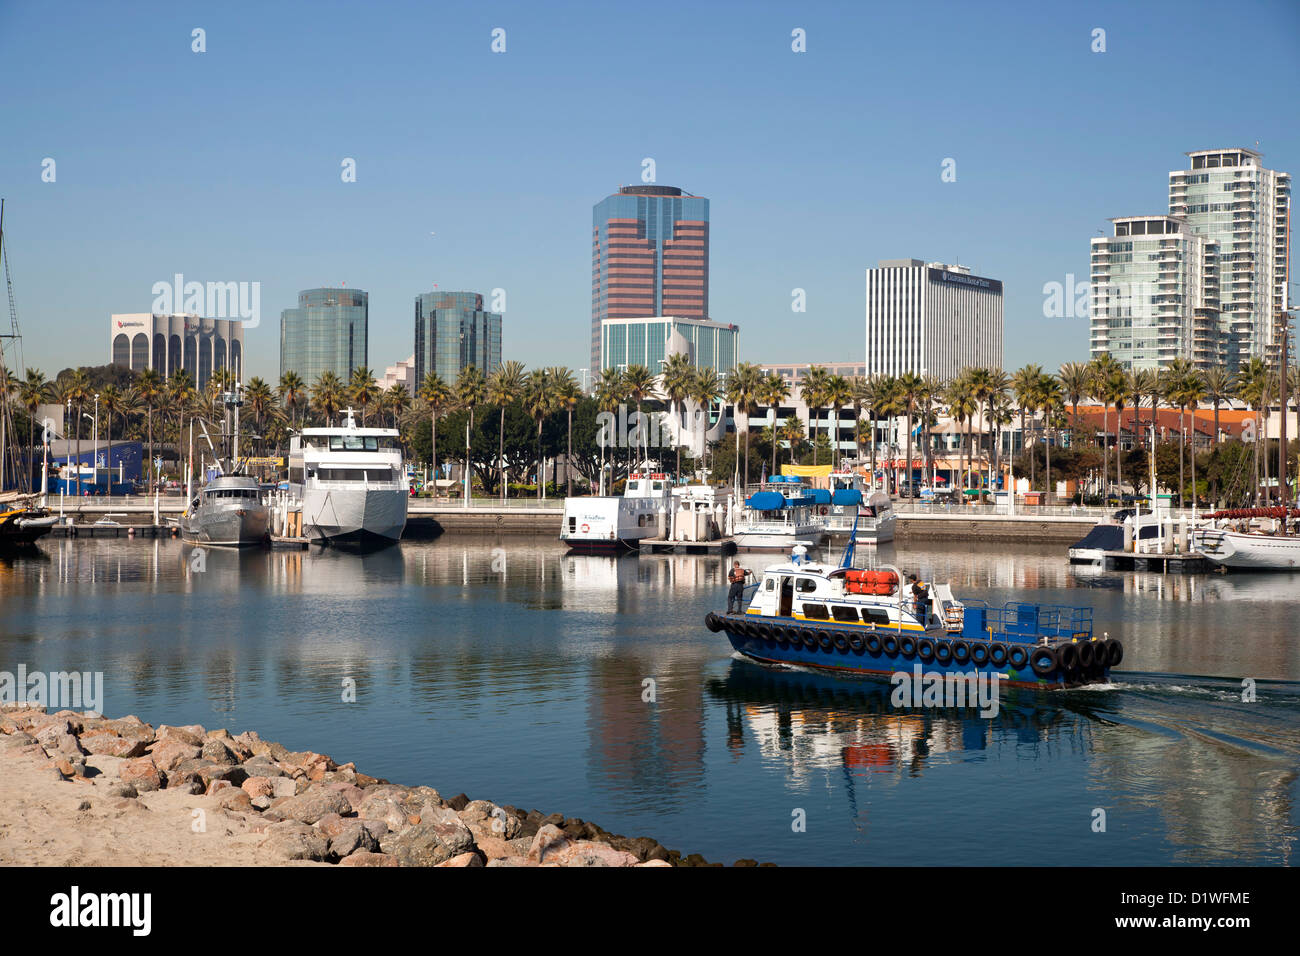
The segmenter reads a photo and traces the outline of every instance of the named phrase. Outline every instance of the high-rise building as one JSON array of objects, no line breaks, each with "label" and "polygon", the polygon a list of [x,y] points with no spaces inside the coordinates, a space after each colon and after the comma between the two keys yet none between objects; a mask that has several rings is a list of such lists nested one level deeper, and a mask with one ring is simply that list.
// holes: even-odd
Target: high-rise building
[{"label": "high-rise building", "polygon": [[1263,168],[1260,153],[1243,147],[1189,151],[1190,168],[1169,172],[1169,215],[1184,218],[1193,233],[1216,245],[1221,332],[1224,338],[1226,364],[1233,369],[1253,358],[1276,360],[1282,325],[1288,307],[1290,174]]},{"label": "high-rise building", "polygon": [[342,288],[318,288],[299,292],[297,308],[283,310],[281,317],[280,372],[294,371],[309,385],[314,383],[323,372],[330,371],[346,382],[354,368],[368,367],[367,353],[368,331],[368,294],[361,290]]},{"label": "high-rise building", "polygon": [[243,323],[237,320],[204,318],[193,314],[164,314],[138,313],[110,315],[110,343],[111,363],[136,371],[155,369],[166,379],[183,368],[199,389],[204,388],[215,370],[229,367],[239,380],[243,371]]},{"label": "high-rise building", "polygon": [[1175,358],[1190,359],[1198,368],[1209,368],[1225,362],[1226,342],[1220,328],[1217,244],[1193,232],[1185,218],[1161,215],[1112,219],[1114,237],[1094,237],[1091,241],[1090,322],[1090,355],[1111,354],[1124,369],[1163,369]]},{"label": "high-rise building", "polygon": [[910,372],[950,379],[967,366],[1001,369],[1003,358],[1003,286],[1000,280],[973,275],[968,267],[913,259],[881,260],[877,268],[866,270],[866,373],[897,376]]},{"label": "high-rise building", "polygon": [[709,258],[709,199],[693,196],[676,187],[652,185],[625,186],[596,204],[593,210],[591,368],[600,368],[603,320],[667,315],[704,320],[708,318]]},{"label": "high-rise building", "polygon": [[415,358],[414,353],[410,358],[404,361],[399,361],[394,365],[387,367],[382,378],[378,377],[375,380],[377,386],[386,391],[394,385],[399,385],[406,389],[413,397],[417,391],[416,381],[414,375]]},{"label": "high-rise building", "polygon": [[736,365],[739,342],[739,330],[737,325],[671,316],[653,316],[637,318],[606,319],[602,322],[601,347],[598,369],[621,369],[631,365],[641,365],[658,375],[667,356],[679,353],[687,355],[693,366],[711,368],[723,374]]},{"label": "high-rise building", "polygon": [[485,311],[482,294],[467,292],[436,292],[420,294],[415,300],[415,368],[414,383],[417,390],[431,371],[449,383],[454,383],[464,368],[476,365],[486,377],[502,363],[502,315]]}]

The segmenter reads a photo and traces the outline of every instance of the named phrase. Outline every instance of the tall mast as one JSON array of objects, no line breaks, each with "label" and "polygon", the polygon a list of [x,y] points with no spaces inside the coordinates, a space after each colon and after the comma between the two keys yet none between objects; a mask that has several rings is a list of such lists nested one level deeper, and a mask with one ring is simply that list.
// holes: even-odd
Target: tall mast
[{"label": "tall mast", "polygon": [[4,241],[3,223],[4,215],[4,199],[0,198],[0,258],[3,262],[10,317],[10,327],[8,331],[0,331],[0,492],[7,488],[11,462],[16,486],[23,490],[29,489],[28,471],[22,467],[18,449],[18,438],[14,426],[11,398],[7,387],[9,362],[5,354],[9,349],[15,370],[22,368],[21,339],[9,265],[9,259]]},{"label": "tall mast", "polygon": [[1286,508],[1289,504],[1287,496],[1287,433],[1288,345],[1289,315],[1283,312],[1281,347],[1279,369],[1280,424],[1279,465],[1278,471],[1279,491],[1279,502],[1284,508],[1283,528],[1286,527]]}]

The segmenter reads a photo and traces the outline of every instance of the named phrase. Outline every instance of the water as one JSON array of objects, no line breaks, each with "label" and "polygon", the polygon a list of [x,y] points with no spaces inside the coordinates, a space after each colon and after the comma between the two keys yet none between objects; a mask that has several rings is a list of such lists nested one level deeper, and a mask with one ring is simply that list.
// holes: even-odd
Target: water
[{"label": "water", "polygon": [[[1073,572],[1059,547],[984,545],[881,547],[881,559],[944,582],[962,597],[1092,605],[1097,629],[1125,642],[1123,670],[1108,688],[1051,693],[1012,691],[992,721],[972,711],[899,711],[889,705],[888,684],[766,668],[735,658],[725,638],[702,627],[702,616],[726,603],[722,559],[691,557],[571,557],[544,539],[443,537],[361,557],[331,552],[206,552],[206,570],[191,570],[191,549],[176,541],[46,540],[42,557],[0,558],[0,669],[104,671],[106,712],[165,723],[254,730],[293,749],[314,749],[393,781],[579,817],[719,862],[749,857],[784,864],[1286,864],[1296,845],[1300,710],[1300,576],[1139,576]],[[1258,701],[1242,702],[1243,678],[1254,679]],[[349,677],[355,681],[357,703],[341,702]],[[746,555],[745,565],[761,569],[771,556]]]}]

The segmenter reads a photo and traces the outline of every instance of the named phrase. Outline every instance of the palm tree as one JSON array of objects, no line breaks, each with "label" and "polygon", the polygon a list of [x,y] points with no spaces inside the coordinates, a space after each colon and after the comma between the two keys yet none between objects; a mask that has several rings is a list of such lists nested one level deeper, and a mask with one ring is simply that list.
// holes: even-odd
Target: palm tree
[{"label": "palm tree", "polygon": [[637,411],[637,426],[636,430],[638,441],[637,446],[638,467],[648,456],[648,430],[644,425],[644,418],[642,414],[642,402],[653,395],[656,389],[656,381],[655,376],[648,367],[638,364],[631,364],[623,371],[623,385],[629,400],[635,403]]},{"label": "palm tree", "polygon": [[680,481],[681,454],[681,436],[685,426],[682,416],[685,402],[689,395],[694,372],[694,368],[688,354],[681,352],[670,354],[664,363],[660,379],[660,391],[668,399],[671,411],[674,417],[676,439],[674,443],[676,447],[676,464],[675,479]]},{"label": "palm tree", "polygon": [[[824,395],[824,400],[832,412],[833,420],[832,468],[838,467],[840,439],[839,431],[840,413],[843,406],[853,401],[854,392],[850,381],[842,375],[832,375],[827,379]],[[921,383],[918,379],[917,388],[914,398],[919,396]]]},{"label": "palm tree", "polygon": [[582,395],[581,388],[570,368],[562,366],[550,369],[553,397],[557,406],[566,412],[567,424],[566,478],[567,495],[571,497],[573,493],[572,484],[572,427],[573,413]]},{"label": "palm tree", "polygon": [[84,404],[89,400],[93,394],[87,371],[84,367],[75,370],[69,381],[65,396],[72,403],[74,410],[74,431],[76,463],[76,493],[79,498],[81,493],[80,428]]},{"label": "palm tree", "polygon": [[[27,367],[25,378],[18,385],[18,396],[21,406],[27,411],[29,419],[29,442],[30,454],[34,459],[34,432],[37,413],[40,405],[45,403],[49,397],[51,388],[50,384],[41,371]],[[43,495],[46,489],[42,489]]]},{"label": "palm tree", "polygon": [[349,398],[360,407],[363,428],[366,422],[368,409],[377,399],[381,390],[375,379],[373,372],[370,368],[358,366],[352,370],[349,382]]},{"label": "palm tree", "polygon": [[1260,412],[1268,400],[1270,373],[1264,362],[1258,358],[1252,358],[1238,372],[1235,391],[1237,397],[1248,405],[1255,414],[1254,471],[1254,500],[1257,505],[1260,499],[1260,447],[1262,443],[1262,431]]},{"label": "palm tree", "polygon": [[259,437],[262,453],[265,454],[265,441],[263,435],[264,423],[269,412],[273,409],[276,399],[271,386],[260,377],[254,377],[250,381],[245,392],[245,403],[253,415],[255,428]]},{"label": "palm tree", "polygon": [[467,504],[472,495],[471,452],[471,436],[474,429],[475,409],[487,399],[487,383],[481,370],[475,365],[468,365],[461,369],[455,388],[455,397],[457,405],[468,412],[466,436],[465,474],[465,499]]},{"label": "palm tree", "polygon": [[1062,385],[1058,379],[1049,373],[1044,373],[1040,377],[1035,396],[1035,405],[1044,412],[1044,422],[1048,432],[1045,443],[1046,467],[1045,484],[1046,500],[1050,503],[1053,496],[1053,488],[1051,478],[1051,452],[1054,435],[1054,426],[1058,421],[1064,406],[1063,396],[1064,392]]},{"label": "palm tree", "polygon": [[399,420],[411,404],[411,395],[406,386],[396,382],[383,392],[380,398],[380,410],[387,410],[392,416],[393,429],[399,429]]},{"label": "palm tree", "polygon": [[[595,397],[598,411],[612,416],[617,414],[619,409],[625,402],[627,397],[622,375],[617,369],[607,368],[602,370],[595,384]],[[605,450],[611,437],[602,429],[598,437],[601,450],[601,484],[603,488]]]},{"label": "palm tree", "polygon": [[544,422],[555,406],[555,402],[549,370],[535,369],[528,376],[524,383],[521,395],[524,409],[534,420],[536,427],[537,481],[537,496],[539,500],[543,498],[545,481],[541,439]]},{"label": "palm tree", "polygon": [[1194,374],[1192,365],[1187,359],[1177,358],[1169,363],[1161,374],[1163,392],[1165,400],[1179,408],[1179,508],[1184,506],[1184,454],[1186,441],[1185,430],[1185,420],[1187,392],[1190,377]]},{"label": "palm tree", "polygon": [[292,426],[297,428],[297,415],[307,395],[306,385],[296,372],[288,370],[281,375],[278,390],[279,397],[289,411]]},{"label": "palm tree", "polygon": [[811,366],[799,383],[800,397],[808,408],[814,452],[814,466],[818,461],[818,452],[816,440],[817,425],[820,410],[826,403],[828,384],[831,375],[824,366]]},{"label": "palm tree", "polygon": [[312,401],[318,412],[322,417],[324,426],[329,427],[341,408],[345,391],[345,387],[336,373],[331,370],[326,370],[320,374],[312,389]]},{"label": "palm tree", "polygon": [[691,385],[689,399],[699,405],[705,439],[703,445],[704,456],[707,457],[708,444],[707,437],[709,412],[712,404],[722,398],[724,389],[722,381],[715,368],[709,367],[701,367],[696,370]]},{"label": "palm tree", "polygon": [[1202,372],[1202,382],[1204,386],[1205,399],[1213,405],[1214,425],[1213,445],[1218,445],[1220,438],[1220,406],[1233,397],[1234,377],[1225,367],[1216,366]]},{"label": "palm tree", "polygon": [[927,476],[927,481],[933,484],[931,445],[931,427],[934,423],[935,404],[941,400],[946,386],[942,379],[933,375],[925,375],[922,380],[918,398],[922,419],[922,437],[923,469]]},{"label": "palm tree", "polygon": [[[945,399],[949,409],[949,413],[956,424],[966,424],[966,433],[961,452],[969,442],[969,422],[978,410],[978,403],[968,377],[964,374],[960,374],[949,383]],[[963,488],[969,487],[969,465],[966,470],[967,474],[963,479]]]},{"label": "palm tree", "polygon": [[525,377],[525,367],[523,363],[515,360],[509,360],[500,365],[487,379],[487,403],[499,409],[499,432],[498,469],[502,501],[508,497],[508,485],[505,466],[504,449],[504,417],[506,407],[518,399],[522,393]]},{"label": "palm tree", "polygon": [[428,372],[420,386],[418,396],[428,409],[431,422],[431,452],[434,495],[437,496],[437,479],[436,422],[452,401],[451,389],[443,379],[434,372]]},{"label": "palm tree", "polygon": [[1028,413],[1037,411],[1037,401],[1039,389],[1044,372],[1041,366],[1031,363],[1021,368],[1011,376],[1009,386],[1019,412],[1021,441],[1023,450],[1030,453],[1031,481],[1031,489],[1033,483],[1032,472],[1034,465],[1033,443],[1028,441],[1026,427]]},{"label": "palm tree", "polygon": [[777,470],[776,465],[777,449],[780,439],[779,431],[777,425],[777,417],[780,405],[789,399],[790,391],[789,385],[782,376],[774,372],[769,372],[761,383],[759,397],[762,403],[768,405],[771,417],[772,447],[772,463],[771,474],[775,475]]},{"label": "palm tree", "polygon": [[1102,445],[1103,449],[1102,491],[1104,498],[1107,492],[1109,461],[1109,429],[1108,424],[1109,398],[1114,388],[1114,381],[1117,376],[1122,376],[1122,370],[1119,364],[1108,351],[1091,360],[1088,366],[1091,372],[1089,387],[1090,394],[1102,404],[1103,412]]},{"label": "palm tree", "polygon": [[1114,405],[1117,414],[1116,445],[1115,457],[1116,463],[1117,493],[1122,496],[1122,472],[1121,468],[1122,456],[1122,413],[1128,392],[1127,379],[1121,368],[1110,380],[1108,388],[1108,395],[1110,403]]},{"label": "palm tree", "polygon": [[[910,492],[913,482],[912,452],[913,444],[912,423],[914,410],[923,385],[922,377],[914,372],[908,371],[897,379],[897,393],[906,417],[907,425],[906,454],[906,479]],[[901,492],[901,486],[895,489]]]},{"label": "palm tree", "polygon": [[1072,410],[1071,433],[1071,443],[1073,447],[1078,431],[1078,405],[1089,392],[1091,376],[1088,364],[1079,362],[1071,362],[1061,365],[1058,371],[1058,378],[1062,387],[1063,398],[1070,403]]},{"label": "palm tree", "polygon": [[873,374],[861,380],[859,400],[870,413],[870,441],[871,481],[873,488],[876,474],[878,421],[881,413],[891,402],[894,389],[892,378]]},{"label": "palm tree", "polygon": [[[1150,390],[1149,380],[1153,373],[1149,370],[1137,369],[1131,369],[1124,377],[1125,392],[1134,410],[1134,442],[1136,447],[1141,447],[1143,443],[1141,436],[1141,402]],[[1153,428],[1154,426],[1154,409],[1153,411]]]},{"label": "palm tree", "polygon": [[[728,377],[727,388],[727,396],[737,416],[743,415],[745,420],[745,436],[744,477],[741,483],[742,490],[749,482],[749,418],[757,411],[759,391],[763,383],[763,374],[757,366],[751,363],[738,363]],[[739,459],[739,424],[737,421],[737,445],[736,452]]]}]

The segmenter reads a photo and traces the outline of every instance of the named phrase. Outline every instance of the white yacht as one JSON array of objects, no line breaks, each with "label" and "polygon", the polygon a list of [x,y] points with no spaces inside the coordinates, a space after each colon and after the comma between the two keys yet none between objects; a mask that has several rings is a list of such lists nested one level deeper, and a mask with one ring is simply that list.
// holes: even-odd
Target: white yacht
[{"label": "white yacht", "polygon": [[674,505],[672,483],[665,473],[634,473],[628,478],[623,496],[576,496],[565,499],[560,540],[576,552],[585,553],[615,552],[634,547],[642,539],[656,537]]},{"label": "white yacht", "polygon": [[313,540],[344,547],[371,548],[393,544],[400,538],[407,520],[409,490],[397,429],[357,427],[352,409],[346,409],[346,424],[341,427],[306,428],[291,440],[289,463],[290,495],[301,502],[303,535]]},{"label": "white yacht", "polygon": [[1193,546],[1211,562],[1222,567],[1243,570],[1300,570],[1300,533],[1295,528],[1300,522],[1300,509],[1277,507],[1229,509],[1206,515],[1207,525],[1193,530]]},{"label": "white yacht", "polygon": [[[830,485],[828,501],[818,507],[818,513],[825,511],[824,520],[827,531],[833,535],[848,535],[857,521],[857,543],[876,544],[894,541],[896,518],[889,495],[871,488],[865,477],[855,471],[831,472],[829,477]],[[819,490],[813,494],[819,498],[826,497],[827,493]]]},{"label": "white yacht", "polygon": [[816,514],[818,507],[813,492],[795,478],[778,483],[778,476],[770,480],[764,489],[780,487],[785,490],[759,490],[743,502],[745,508],[733,529],[733,539],[738,550],[753,551],[767,550],[788,551],[799,544],[809,547],[820,546],[828,537],[825,518]]}]

